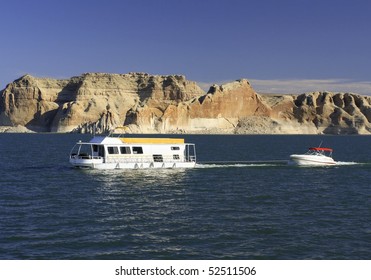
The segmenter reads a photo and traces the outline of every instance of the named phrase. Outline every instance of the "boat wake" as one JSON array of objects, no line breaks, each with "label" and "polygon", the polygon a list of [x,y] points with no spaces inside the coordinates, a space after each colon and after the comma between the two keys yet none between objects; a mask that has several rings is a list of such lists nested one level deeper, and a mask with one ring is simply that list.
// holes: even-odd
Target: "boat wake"
[{"label": "boat wake", "polygon": [[269,167],[282,166],[282,164],[264,163],[258,164],[260,163],[228,163],[224,164],[218,163],[217,164],[209,163],[205,164],[201,163],[197,163],[195,167],[196,168],[202,169],[203,168],[238,168],[257,167]]},{"label": "boat wake", "polygon": [[348,162],[336,161],[336,162],[335,166],[344,165],[358,165],[362,163],[352,162]]},{"label": "boat wake", "polygon": [[[205,168],[237,168],[258,167],[272,167],[293,166],[298,166],[291,161],[287,160],[288,161],[282,160],[282,161],[262,162],[261,163],[257,162],[235,162],[237,163],[229,162],[217,162],[197,163],[195,167],[200,169]],[[342,166],[359,165],[362,163],[354,162],[350,162],[336,161],[335,164],[331,165],[323,165],[327,167]],[[324,167],[322,166],[315,166],[318,167]]]}]

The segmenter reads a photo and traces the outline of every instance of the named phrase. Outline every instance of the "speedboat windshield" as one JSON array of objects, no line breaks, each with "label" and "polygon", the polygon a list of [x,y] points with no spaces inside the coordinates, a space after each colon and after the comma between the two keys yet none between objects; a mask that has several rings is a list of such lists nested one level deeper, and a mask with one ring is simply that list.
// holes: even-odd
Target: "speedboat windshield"
[{"label": "speedboat windshield", "polygon": [[314,147],[310,147],[308,150],[307,154],[314,155],[318,155],[327,156],[331,157],[332,155],[333,149],[329,148]]}]

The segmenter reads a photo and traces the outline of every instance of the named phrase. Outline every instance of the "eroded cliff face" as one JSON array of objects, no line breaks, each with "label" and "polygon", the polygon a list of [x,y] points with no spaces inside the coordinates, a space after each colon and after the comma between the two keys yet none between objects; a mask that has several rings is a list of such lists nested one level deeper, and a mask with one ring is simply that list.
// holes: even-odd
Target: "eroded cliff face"
[{"label": "eroded cliff face", "polygon": [[[271,114],[269,119],[263,119],[260,124],[257,120],[257,124],[261,126],[261,133],[303,134],[371,134],[371,97],[350,93],[313,92],[299,95],[262,96],[263,99],[271,109]],[[241,133],[253,125],[250,120],[241,120],[239,131]]]},{"label": "eroded cliff face", "polygon": [[88,73],[68,80],[60,80],[37,78],[27,75],[8,85],[2,92],[0,106],[0,125],[7,126],[21,125],[35,131],[67,132],[69,131],[102,133],[124,124],[128,112],[136,111],[138,107],[148,106],[164,111],[169,104],[177,104],[181,101],[190,99],[205,93],[193,82],[187,81],[184,76],[173,75],[169,76],[155,76],[142,73],[116,74]]},{"label": "eroded cliff face", "polygon": [[3,91],[1,95],[0,110],[0,125],[5,126],[15,126],[17,125],[26,126],[32,129],[43,131],[47,131],[50,123],[53,121],[55,113],[58,109],[59,96],[61,91],[66,85],[68,81],[58,80],[37,79],[27,75],[15,81],[7,86]]},{"label": "eroded cliff face", "polygon": [[207,94],[201,95],[190,100],[184,100],[175,104],[168,104],[162,109],[149,103],[129,113],[131,116],[125,124],[131,130],[135,132],[153,132],[157,131],[163,133],[191,132],[194,133],[232,133],[238,123],[240,118],[247,116],[258,116],[269,115],[270,110],[252,88],[247,80],[239,80],[228,84],[220,86],[215,85],[211,87]]},{"label": "eroded cliff face", "polygon": [[303,94],[297,97],[294,102],[295,104],[293,111],[295,118],[302,124],[313,124],[319,133],[332,134],[365,134],[371,132],[371,98],[368,96],[361,96],[356,94],[346,93],[315,92],[308,94]]},{"label": "eroded cliff face", "polygon": [[88,132],[105,133],[117,127],[125,126],[125,132],[140,133],[203,133],[316,134],[320,133],[331,134],[371,134],[371,97],[347,93],[316,92],[297,95],[260,95],[256,93],[247,80],[243,79],[219,86],[214,84],[206,94],[196,83],[186,80],[184,76],[177,75],[161,76],[142,73],[116,74],[88,73],[80,76],[64,80],[37,78],[27,75],[11,83],[1,92],[0,107],[0,126],[15,127],[23,126],[33,131],[68,132]]}]

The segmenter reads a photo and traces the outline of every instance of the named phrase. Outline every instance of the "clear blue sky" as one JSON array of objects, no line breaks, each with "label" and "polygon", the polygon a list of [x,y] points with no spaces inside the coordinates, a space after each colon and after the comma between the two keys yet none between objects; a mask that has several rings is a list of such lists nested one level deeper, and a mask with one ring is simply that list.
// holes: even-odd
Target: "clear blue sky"
[{"label": "clear blue sky", "polygon": [[68,78],[86,72],[105,72],[112,73],[145,72],[152,74],[184,74],[188,79],[203,83],[218,83],[243,78],[251,80],[254,87],[264,91],[280,91],[290,90],[288,85],[303,87],[302,92],[312,85],[314,91],[319,84],[325,87],[332,83],[337,86],[362,85],[359,89],[364,94],[371,94],[371,1],[363,0],[336,1],[322,0],[222,0],[89,0],[42,0],[13,0],[0,3],[1,18],[0,33],[0,89],[4,88],[6,84],[27,73],[37,76],[59,78]]}]

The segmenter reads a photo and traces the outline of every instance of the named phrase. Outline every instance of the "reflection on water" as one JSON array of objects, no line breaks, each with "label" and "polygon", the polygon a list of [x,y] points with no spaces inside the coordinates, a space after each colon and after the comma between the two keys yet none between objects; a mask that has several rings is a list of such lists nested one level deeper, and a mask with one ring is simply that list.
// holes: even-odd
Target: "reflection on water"
[{"label": "reflection on water", "polygon": [[136,258],[139,249],[142,255],[151,254],[165,255],[181,250],[176,241],[182,229],[189,230],[189,213],[191,208],[188,190],[190,179],[189,173],[193,170],[174,169],[144,170],[75,170],[90,183],[90,193],[86,195],[90,202],[90,214],[85,217],[92,220],[94,228],[88,230],[89,235],[94,235],[94,242],[100,244],[99,255],[95,255],[94,258],[106,258],[103,253],[106,249],[110,253],[106,257],[113,258],[124,255],[130,258]]},{"label": "reflection on water", "polygon": [[184,198],[187,187],[187,173],[190,170],[176,169],[161,169],[157,170],[97,170],[85,171],[95,184],[95,190],[97,194],[98,205],[102,201],[102,205],[107,209],[107,213],[111,213],[113,208],[117,207],[119,213],[124,213],[125,217],[136,219],[140,218],[142,213],[142,218],[147,217],[151,217],[155,220],[162,219],[164,215],[168,215],[174,212],[179,212],[185,206],[185,202]]},{"label": "reflection on water", "polygon": [[103,184],[103,186],[107,188],[116,187],[152,187],[156,186],[161,187],[169,187],[180,186],[186,175],[190,170],[182,169],[150,169],[136,169],[132,170],[89,170],[85,172],[90,175],[96,180]]}]

